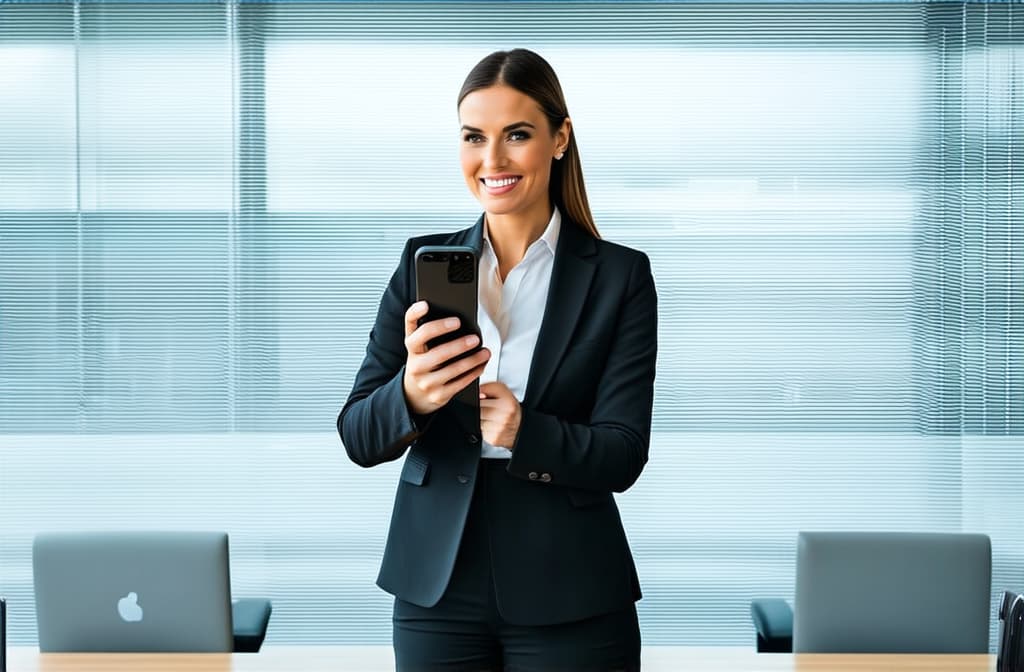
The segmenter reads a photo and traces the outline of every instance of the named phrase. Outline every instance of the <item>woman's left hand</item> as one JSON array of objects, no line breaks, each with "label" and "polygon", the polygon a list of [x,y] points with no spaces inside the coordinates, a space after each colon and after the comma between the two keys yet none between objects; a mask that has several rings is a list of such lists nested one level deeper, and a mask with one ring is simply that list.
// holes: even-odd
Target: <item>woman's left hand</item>
[{"label": "woman's left hand", "polygon": [[494,446],[503,447],[511,450],[516,441],[522,416],[520,404],[513,394],[505,384],[500,382],[492,382],[480,385],[480,414],[483,439]]}]

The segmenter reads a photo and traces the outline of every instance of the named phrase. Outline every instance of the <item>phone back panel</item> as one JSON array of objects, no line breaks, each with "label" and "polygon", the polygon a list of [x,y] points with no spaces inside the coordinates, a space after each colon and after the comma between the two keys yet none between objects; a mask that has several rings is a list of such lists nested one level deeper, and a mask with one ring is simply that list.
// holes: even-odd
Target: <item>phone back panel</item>
[{"label": "phone back panel", "polygon": [[[416,252],[416,288],[417,300],[427,301],[429,308],[428,314],[420,320],[420,324],[452,316],[460,318],[460,327],[456,331],[428,342],[429,348],[451,340],[473,334],[480,336],[477,320],[478,298],[478,259],[474,248],[462,246],[424,246]],[[479,383],[476,379],[453,398],[453,402],[466,407],[471,416],[475,418],[475,431],[479,431]],[[478,351],[479,346],[466,354]]]}]

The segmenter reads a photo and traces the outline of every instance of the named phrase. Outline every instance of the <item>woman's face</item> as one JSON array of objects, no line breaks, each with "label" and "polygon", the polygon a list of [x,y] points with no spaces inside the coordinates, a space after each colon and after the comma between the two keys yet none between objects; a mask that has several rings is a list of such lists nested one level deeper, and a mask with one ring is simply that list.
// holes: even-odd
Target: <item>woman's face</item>
[{"label": "woman's face", "polygon": [[529,219],[545,221],[550,216],[549,185],[553,157],[567,147],[570,125],[568,119],[553,135],[546,117],[537,102],[525,94],[504,85],[496,85],[469,93],[458,106],[461,126],[460,161],[467,186],[489,215],[521,215]]}]

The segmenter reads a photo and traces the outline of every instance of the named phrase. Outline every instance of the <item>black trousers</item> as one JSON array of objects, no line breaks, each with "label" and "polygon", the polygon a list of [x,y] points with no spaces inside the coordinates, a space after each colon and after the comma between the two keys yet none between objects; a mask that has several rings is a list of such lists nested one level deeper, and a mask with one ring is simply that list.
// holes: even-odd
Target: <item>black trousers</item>
[{"label": "black trousers", "polygon": [[520,626],[505,622],[498,610],[492,575],[485,495],[488,488],[500,488],[502,479],[508,478],[505,460],[482,459],[471,505],[451,581],[439,603],[431,608],[424,608],[396,598],[393,619],[393,642],[398,672],[447,671],[531,672],[544,670],[602,672],[608,670],[638,671],[640,667],[640,634],[635,607],[574,622],[543,626]]}]

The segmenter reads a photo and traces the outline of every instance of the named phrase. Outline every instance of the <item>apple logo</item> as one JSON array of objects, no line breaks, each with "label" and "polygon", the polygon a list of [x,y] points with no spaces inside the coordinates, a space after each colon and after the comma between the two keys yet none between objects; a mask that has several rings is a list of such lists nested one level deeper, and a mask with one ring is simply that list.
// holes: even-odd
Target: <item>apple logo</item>
[{"label": "apple logo", "polygon": [[127,622],[137,622],[143,620],[143,610],[137,602],[138,597],[136,592],[129,592],[126,596],[119,599],[117,606],[118,612],[121,618]]}]

